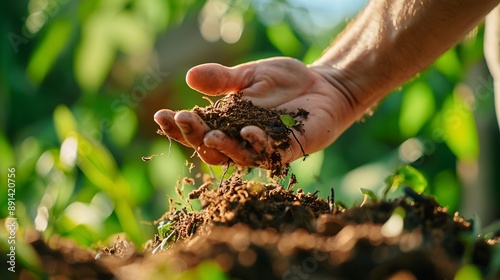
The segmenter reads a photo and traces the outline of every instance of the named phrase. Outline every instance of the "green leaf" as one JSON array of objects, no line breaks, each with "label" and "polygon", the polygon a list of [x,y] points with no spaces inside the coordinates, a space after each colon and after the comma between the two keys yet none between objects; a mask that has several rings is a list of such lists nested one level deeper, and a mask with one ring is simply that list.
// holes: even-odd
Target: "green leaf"
[{"label": "green leaf", "polygon": [[[0,132],[0,153],[2,156],[2,161],[0,161],[0,166],[1,170],[7,170],[7,168],[11,167],[15,162],[14,153],[12,148],[8,140],[3,133],[4,132]],[[5,187],[5,183],[4,186],[2,187]]]},{"label": "green leaf", "polygon": [[134,211],[136,210],[134,206],[124,199],[118,199],[117,201],[115,197],[115,208],[114,210],[118,218],[123,229],[130,237],[136,244],[140,244],[144,239],[147,234],[145,232],[141,231],[139,226],[137,217],[135,216]]},{"label": "green leaf", "polygon": [[324,51],[324,46],[322,45],[314,44],[309,47],[309,48],[302,59],[302,61],[306,64],[311,64],[318,59]]},{"label": "green leaf", "polygon": [[145,21],[146,25],[150,28],[154,28],[158,31],[163,30],[168,27],[168,24],[171,12],[167,2],[162,0],[151,0],[149,1],[137,1],[134,3],[135,11],[136,16],[140,18]]},{"label": "green leaf", "polygon": [[[147,167],[142,160],[137,161],[137,154],[132,152],[130,156],[122,166],[121,173],[130,186],[132,186],[130,189],[134,202],[138,203],[143,205],[148,203],[154,194],[153,187],[150,182],[150,178],[147,173]],[[134,186],[142,186],[140,187],[133,187]]]},{"label": "green leaf", "polygon": [[131,15],[130,13],[123,12],[113,17],[111,24],[108,28],[110,37],[112,36],[114,44],[125,53],[129,54],[134,52],[145,53],[149,52],[153,44],[153,34],[147,30],[143,23],[137,18]]},{"label": "green leaf", "polygon": [[449,208],[450,213],[455,212],[458,206],[460,199],[461,188],[458,180],[451,170],[444,170],[437,173],[434,177],[432,181],[432,193],[438,203]]},{"label": "green leaf", "polygon": [[111,67],[114,60],[116,47],[108,27],[112,22],[112,17],[105,14],[103,15],[94,15],[84,24],[82,32],[82,38],[76,52],[75,63],[75,78],[82,89],[88,92],[95,93],[102,84]]},{"label": "green leaf", "polygon": [[88,0],[86,1],[80,1],[78,6],[77,17],[78,18],[80,22],[85,22],[92,14],[96,13],[96,12],[99,7],[100,0]]},{"label": "green leaf", "polygon": [[126,147],[130,142],[135,135],[138,127],[138,122],[136,114],[133,110],[126,106],[123,106],[116,110],[113,118],[113,123],[114,129],[110,129],[110,136],[113,141],[117,146],[122,147]]},{"label": "green leaf", "polygon": [[450,149],[460,160],[469,161],[474,161],[478,159],[479,155],[479,139],[473,113],[470,106],[467,103],[465,97],[470,89],[459,85],[456,89],[454,94],[446,100],[440,115],[440,127],[444,133],[444,140]]},{"label": "green leaf", "polygon": [[479,280],[483,279],[482,275],[478,267],[472,264],[468,264],[461,267],[456,274],[454,278],[454,280]]},{"label": "green leaf", "polygon": [[454,82],[459,80],[462,75],[462,70],[463,68],[460,61],[455,48],[452,48],[439,57],[434,64],[434,67],[446,76],[449,80]]},{"label": "green leaf", "polygon": [[[306,191],[308,187],[314,187],[317,183],[317,174],[318,170],[320,170],[323,165],[324,159],[324,151],[319,151],[309,155],[306,161],[302,160],[296,160],[290,164],[291,172],[296,175],[296,177],[301,186],[303,186]],[[316,190],[316,189],[310,191],[312,192]]]},{"label": "green leaf", "polygon": [[272,44],[284,55],[291,56],[296,56],[300,53],[302,49],[302,45],[295,35],[293,31],[287,23],[281,22],[281,23],[267,27],[267,35]]},{"label": "green leaf", "polygon": [[200,264],[196,267],[188,271],[184,274],[182,279],[189,279],[210,280],[225,280],[230,279],[226,275],[223,270],[216,262],[212,261],[205,261]]},{"label": "green leaf", "polygon": [[164,238],[170,234],[172,230],[171,229],[170,227],[174,225],[175,225],[176,222],[174,221],[170,221],[164,222],[166,221],[161,221],[158,226],[157,228],[158,232],[158,235]]},{"label": "green leaf", "polygon": [[288,127],[293,127],[296,123],[295,119],[289,115],[283,114],[282,115],[281,113],[280,118],[284,125]]},{"label": "green leaf", "polygon": [[96,186],[109,195],[115,206],[114,210],[123,229],[130,237],[135,242],[141,242],[144,236],[139,229],[133,209],[136,203],[131,190],[129,183],[125,181],[114,159],[109,151],[100,143],[84,136],[78,132],[74,132],[70,137],[76,137],[78,141],[78,166],[89,180]]},{"label": "green leaf", "polygon": [[34,82],[39,83],[44,79],[53,66],[57,58],[67,44],[73,29],[70,21],[66,20],[58,20],[51,24],[46,35],[41,42],[39,46],[35,49],[27,67],[27,73]]},{"label": "green leaf", "polygon": [[77,122],[74,116],[68,107],[64,105],[59,105],[54,111],[54,121],[56,132],[61,143],[71,132],[77,131]]},{"label": "green leaf", "polygon": [[402,101],[401,108],[401,112],[399,120],[399,125],[402,135],[406,137],[414,137],[419,131],[432,116],[435,110],[435,99],[431,88],[424,82],[420,81],[413,84],[405,90]]},{"label": "green leaf", "polygon": [[107,193],[114,197],[118,197],[117,193],[120,193],[120,196],[124,197],[127,189],[116,190],[115,186],[124,182],[120,182],[117,177],[119,171],[116,163],[110,152],[100,143],[85,136],[75,131],[71,136],[76,138],[78,142],[78,165],[89,180],[98,187],[105,191]]},{"label": "green leaf", "polygon": [[178,163],[183,163],[187,160],[179,145],[175,144],[170,145],[169,141],[165,137],[154,141],[150,146],[151,146],[149,154],[164,154],[161,156],[154,157],[153,160],[143,164],[147,166],[148,175],[154,188],[155,188],[157,192],[169,194],[172,197],[177,197],[173,186],[175,186],[177,181],[187,174],[187,167]]},{"label": "green leaf", "polygon": [[170,18],[171,22],[175,23],[177,24],[182,22],[186,16],[190,8],[197,1],[193,0],[187,0],[183,1],[166,1],[167,4],[168,2],[171,17]]},{"label": "green leaf", "polygon": [[423,193],[425,190],[427,186],[427,181],[425,177],[423,176],[421,172],[411,166],[407,165],[406,165],[397,169],[395,175],[398,176],[401,183],[410,187],[415,191],[418,193]]}]

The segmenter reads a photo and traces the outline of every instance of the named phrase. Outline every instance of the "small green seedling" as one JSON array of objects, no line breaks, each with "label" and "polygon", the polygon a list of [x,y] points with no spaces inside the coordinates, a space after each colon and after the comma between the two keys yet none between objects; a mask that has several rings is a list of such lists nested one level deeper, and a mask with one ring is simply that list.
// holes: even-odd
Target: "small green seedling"
[{"label": "small green seedling", "polygon": [[385,180],[386,187],[384,191],[383,198],[386,199],[388,193],[397,189],[401,186],[407,186],[414,190],[417,193],[423,193],[427,186],[427,181],[423,174],[413,167],[409,165],[404,165],[395,170],[393,174],[387,177],[386,182]]},{"label": "small green seedling", "polygon": [[339,212],[341,213],[348,209],[346,205],[343,202],[339,201],[335,201],[333,207],[334,213],[339,213]]},{"label": "small green seedling", "polygon": [[286,114],[281,114],[280,117],[281,122],[285,125],[287,131],[291,133],[299,145],[302,153],[304,157],[304,159],[309,155],[307,154],[306,154],[300,142],[296,136],[291,128],[295,127],[297,125],[297,121],[291,116]]},{"label": "small green seedling", "polygon": [[156,254],[159,250],[163,250],[167,247],[168,247],[170,241],[175,242],[176,240],[176,230],[170,228],[177,222],[173,221],[162,221],[159,223],[158,230],[158,235],[162,238],[162,242],[152,251],[152,254]]},{"label": "small green seedling", "polygon": [[170,228],[177,222],[173,221],[169,221],[165,222],[166,221],[160,221],[158,228],[158,235],[163,239],[165,239],[173,230]]},{"label": "small green seedling", "polygon": [[372,201],[377,202],[378,200],[378,198],[375,193],[371,190],[363,188],[360,188],[360,193],[364,195],[364,198],[360,206],[361,208],[368,200],[368,198],[372,199]]}]

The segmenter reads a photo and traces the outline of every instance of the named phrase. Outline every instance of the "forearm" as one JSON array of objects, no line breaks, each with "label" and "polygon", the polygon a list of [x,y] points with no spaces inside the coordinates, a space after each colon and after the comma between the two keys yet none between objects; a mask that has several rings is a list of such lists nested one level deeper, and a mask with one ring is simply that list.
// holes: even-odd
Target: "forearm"
[{"label": "forearm", "polygon": [[424,0],[418,1],[396,0],[372,0],[358,17],[346,29],[325,53],[312,65],[322,67],[332,67],[332,74],[336,76],[332,80],[342,79],[346,92],[357,117],[399,85],[429,65],[440,55],[459,41],[492,9],[498,4],[499,0]]}]

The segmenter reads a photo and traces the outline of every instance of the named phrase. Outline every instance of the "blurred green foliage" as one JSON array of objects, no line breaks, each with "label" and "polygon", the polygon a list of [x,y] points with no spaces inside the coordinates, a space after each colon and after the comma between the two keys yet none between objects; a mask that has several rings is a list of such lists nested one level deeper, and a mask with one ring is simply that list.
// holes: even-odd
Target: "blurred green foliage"
[{"label": "blurred green foliage", "polygon": [[[0,127],[1,178],[4,183],[7,167],[16,167],[16,214],[21,230],[34,227],[48,235],[56,234],[69,237],[84,245],[92,245],[122,231],[139,246],[150,238],[156,229],[151,223],[169,209],[169,198],[182,202],[174,190],[185,176],[195,177],[199,171],[208,172],[208,167],[191,157],[192,151],[155,134],[157,128],[152,119],[154,112],[161,108],[183,109],[207,103],[185,85],[184,76],[187,69],[203,62],[217,62],[228,65],[279,55],[293,56],[309,63],[320,56],[321,52],[363,5],[363,0],[326,9],[314,5],[306,6],[297,1],[212,0],[208,1],[124,0],[100,1],[22,0],[6,2],[0,12],[0,29],[4,39],[0,44]],[[429,182],[428,192],[453,211],[461,208],[462,182],[457,165],[461,162],[484,166],[500,158],[493,153],[486,163],[480,163],[480,149],[493,149],[480,146],[478,122],[486,135],[499,135],[487,121],[493,119],[492,82],[483,62],[482,47],[483,28],[479,27],[460,45],[444,54],[434,65],[397,90],[376,108],[374,117],[368,117],[352,127],[332,146],[292,165],[292,172],[297,174],[299,186],[309,191],[320,189],[325,197],[331,186],[336,188],[338,200],[349,202],[361,199],[358,190],[364,187],[380,194],[384,186],[384,178],[401,164],[411,164],[422,172]],[[6,201],[1,195],[0,210],[2,217],[8,216]],[[480,186],[485,180],[477,180],[477,191],[492,191]],[[158,155],[147,162],[141,161],[141,156]],[[218,175],[222,174],[223,167],[212,167]],[[184,195],[196,186],[185,185]],[[0,192],[6,194],[6,184],[1,183]],[[195,162],[195,168],[190,172],[188,162]]]}]

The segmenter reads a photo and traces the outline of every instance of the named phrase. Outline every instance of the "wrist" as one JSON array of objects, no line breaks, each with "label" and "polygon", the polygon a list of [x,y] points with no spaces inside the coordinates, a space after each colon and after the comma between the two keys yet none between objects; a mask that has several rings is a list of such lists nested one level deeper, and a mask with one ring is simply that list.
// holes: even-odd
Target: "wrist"
[{"label": "wrist", "polygon": [[[356,113],[360,118],[363,113],[413,74],[409,68],[415,67],[415,61],[411,62],[400,60],[396,56],[395,52],[406,52],[401,49],[402,32],[395,29],[381,10],[379,1],[370,1],[366,8],[353,23],[346,28],[347,32],[341,34],[334,44],[322,55],[312,66],[330,68],[332,77],[328,80],[337,85],[341,83],[355,108]],[[372,12],[374,10],[380,12]]]},{"label": "wrist", "polygon": [[329,67],[335,69],[331,71],[332,77],[329,81],[337,82],[341,81],[349,95],[363,111],[375,104],[394,89],[428,66],[440,55],[455,44],[493,7],[498,4],[498,0],[486,0],[482,1],[472,0],[442,1],[426,0],[414,2],[398,1],[379,1],[373,0],[346,29],[326,52],[312,65],[316,67]]}]

